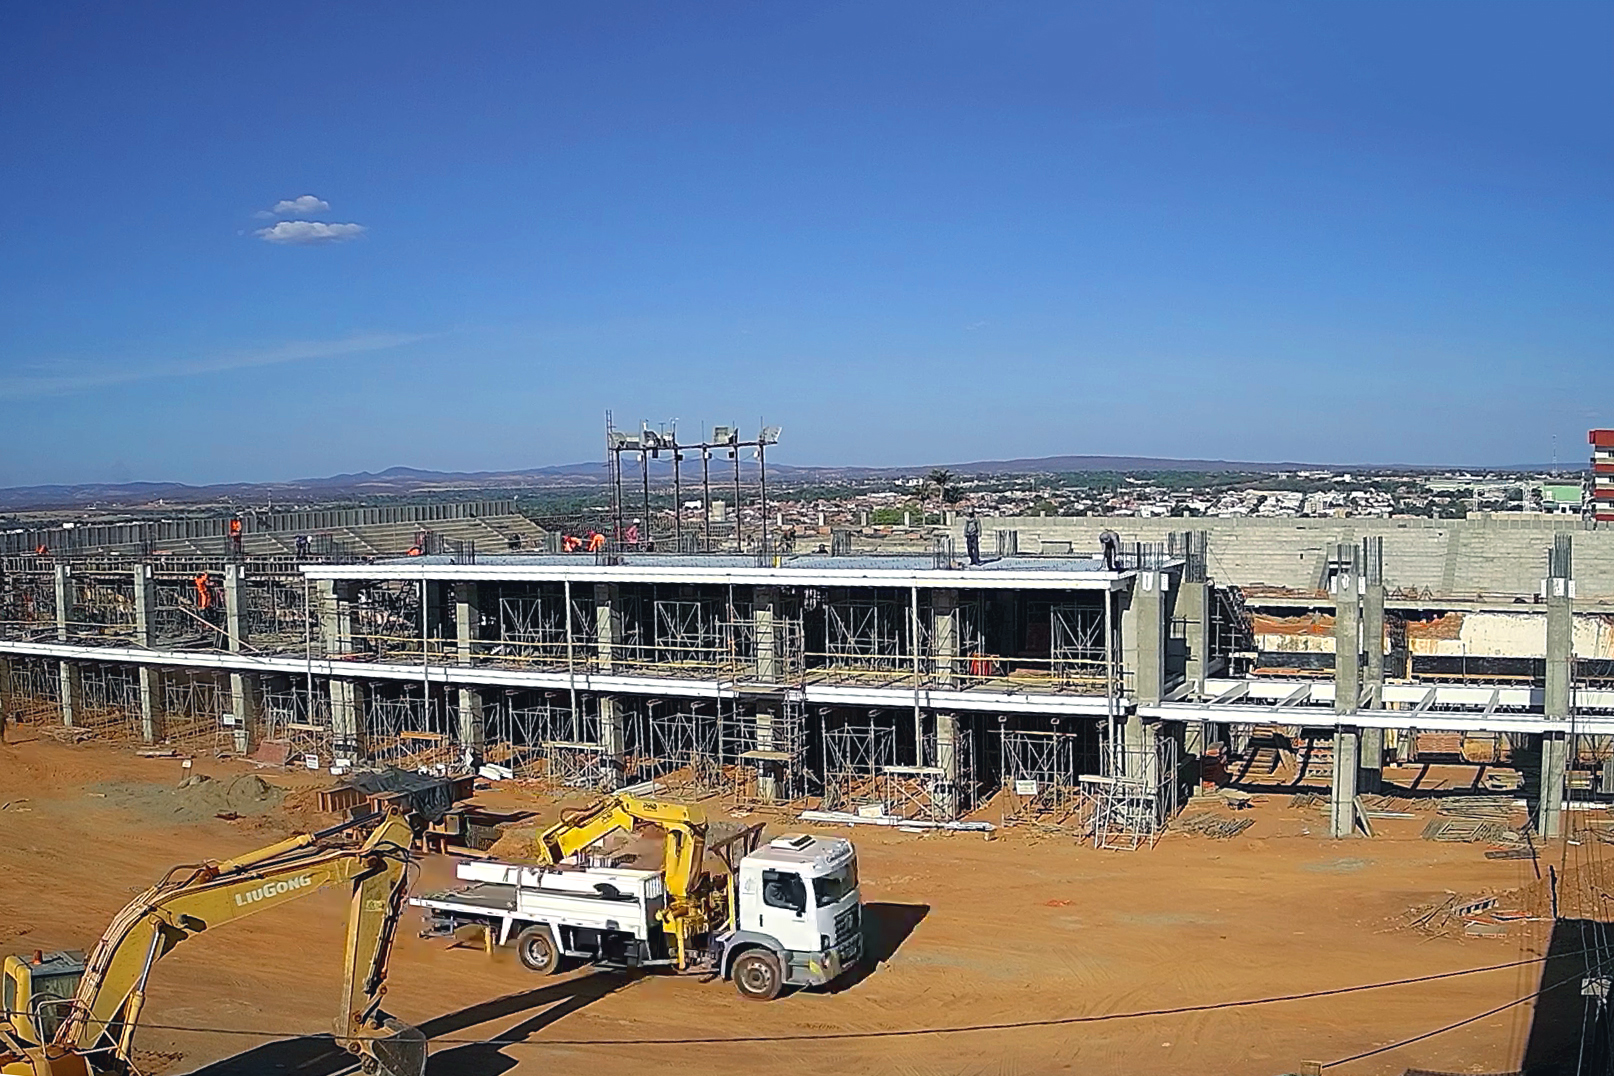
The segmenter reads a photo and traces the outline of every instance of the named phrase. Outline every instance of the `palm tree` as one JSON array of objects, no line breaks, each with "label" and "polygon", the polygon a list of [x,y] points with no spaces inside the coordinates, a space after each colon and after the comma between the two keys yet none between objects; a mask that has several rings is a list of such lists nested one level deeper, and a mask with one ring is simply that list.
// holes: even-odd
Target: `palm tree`
[{"label": "palm tree", "polygon": [[950,471],[938,468],[931,471],[926,477],[925,482],[927,486],[932,486],[937,490],[939,513],[944,511],[945,500],[948,489],[952,483],[954,478]]}]

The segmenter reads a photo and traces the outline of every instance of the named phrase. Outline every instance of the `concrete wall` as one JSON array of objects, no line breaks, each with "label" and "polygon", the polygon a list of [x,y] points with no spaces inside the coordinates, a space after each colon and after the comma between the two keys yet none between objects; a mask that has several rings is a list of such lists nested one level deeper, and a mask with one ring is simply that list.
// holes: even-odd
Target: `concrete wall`
[{"label": "concrete wall", "polygon": [[[1407,647],[1410,653],[1421,656],[1545,658],[1545,607],[1530,612],[1510,613],[1488,612],[1451,612],[1435,620],[1409,625]],[[1335,648],[1332,628],[1334,618],[1328,614],[1311,614],[1293,617],[1258,616],[1255,620],[1257,646],[1264,651],[1284,653],[1333,653]],[[1574,618],[1574,654],[1581,659],[1614,659],[1614,617],[1602,614],[1581,614]],[[1388,653],[1388,638],[1382,644]]]},{"label": "concrete wall", "polygon": [[[1208,572],[1219,583],[1246,586],[1261,584],[1307,590],[1316,589],[1332,545],[1374,535],[1384,537],[1385,586],[1453,597],[1537,595],[1546,572],[1546,552],[1557,532],[1573,532],[1577,598],[1614,602],[1614,526],[1588,530],[1576,517],[1479,516],[1461,520],[1394,519],[1011,517],[982,519],[983,535],[999,530],[1018,530],[1020,551],[1038,553],[1042,541],[1069,543],[1076,552],[1098,552],[1098,532],[1112,528],[1126,541],[1162,542],[1170,532],[1208,531]],[[954,527],[957,547],[962,548],[962,526]]]}]

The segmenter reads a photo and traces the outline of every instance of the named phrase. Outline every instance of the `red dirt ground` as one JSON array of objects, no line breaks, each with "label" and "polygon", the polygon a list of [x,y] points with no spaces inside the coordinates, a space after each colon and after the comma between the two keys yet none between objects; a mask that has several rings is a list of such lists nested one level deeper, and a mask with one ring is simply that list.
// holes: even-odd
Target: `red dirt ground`
[{"label": "red dirt ground", "polygon": [[[730,985],[662,975],[635,980],[581,972],[540,980],[509,959],[414,936],[419,924],[412,911],[394,955],[388,1008],[434,1035],[434,1076],[513,1071],[640,1075],[648,1065],[696,1066],[718,1076],[776,1070],[990,1074],[1058,1072],[1228,1074],[1295,1072],[1303,1060],[1330,1062],[1461,1020],[1538,989],[1541,964],[1409,986],[1208,1012],[941,1034],[884,1035],[909,1029],[1074,1018],[1299,993],[1528,959],[1545,953],[1551,923],[1517,922],[1501,937],[1434,936],[1406,926],[1408,908],[1535,884],[1530,860],[1485,860],[1482,847],[1419,840],[1426,818],[1376,821],[1377,838],[1329,841],[1320,811],[1289,808],[1287,796],[1263,796],[1249,809],[1256,825],[1230,841],[1171,833],[1153,850],[1102,853],[1062,837],[1011,832],[999,838],[857,829],[864,892],[885,958],[862,978],[831,992],[798,994],[764,1006],[740,1000]],[[0,748],[0,951],[90,947],[114,911],[172,864],[240,853],[322,820],[309,809],[315,775],[258,771],[294,793],[268,816],[154,827],[151,821],[86,790],[102,782],[178,783],[178,761],[142,759],[95,743],[73,746],[37,739]],[[139,1042],[150,1069],[165,1073],[331,1072],[322,1042],[297,1039],[329,1031],[339,985],[344,899],[325,892],[188,941],[155,970]],[[1535,1007],[1528,1003],[1422,1042],[1327,1071],[1359,1076],[1419,1069],[1499,1073],[1521,1066]],[[1601,881],[1600,842],[1549,846],[1542,859]],[[452,861],[431,857],[416,888],[450,884]],[[641,1039],[741,1036],[762,1041],[658,1046]],[[813,1043],[768,1041],[768,1037],[837,1032],[869,1034]],[[196,760],[195,771],[223,776],[247,771],[243,764]],[[539,804],[503,788],[489,802]],[[452,1041],[503,1036],[513,1041],[485,1046]]]}]

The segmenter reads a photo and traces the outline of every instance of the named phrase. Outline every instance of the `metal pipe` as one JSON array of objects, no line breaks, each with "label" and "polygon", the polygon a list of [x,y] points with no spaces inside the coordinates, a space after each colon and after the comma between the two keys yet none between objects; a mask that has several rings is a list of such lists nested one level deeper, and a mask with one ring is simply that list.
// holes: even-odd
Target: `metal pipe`
[{"label": "metal pipe", "polygon": [[711,519],[711,507],[709,471],[710,450],[704,442],[701,447],[703,496],[702,500],[703,510],[703,552],[712,552],[710,527]]},{"label": "metal pipe", "polygon": [[764,552],[769,551],[768,540],[768,520],[767,515],[768,509],[766,493],[765,438],[759,433],[757,448],[759,467],[759,481],[761,516],[761,544]]},{"label": "metal pipe", "polygon": [[1110,772],[1106,776],[1117,776],[1115,739],[1116,731],[1113,611],[1113,591],[1106,587],[1104,612],[1105,628],[1106,704],[1107,733],[1110,758]]},{"label": "metal pipe", "polygon": [[740,445],[737,432],[731,446],[731,454],[734,461],[734,486],[735,490],[734,519],[736,546],[736,552],[743,553],[743,537],[741,525],[741,486],[739,450]]},{"label": "metal pipe", "polygon": [[681,538],[681,525],[683,506],[681,491],[681,455],[676,436],[676,425],[671,436],[674,473],[675,501],[674,523],[675,527],[675,552],[683,553]]},{"label": "metal pipe", "polygon": [[580,717],[577,707],[577,697],[575,680],[572,592],[571,580],[563,580],[563,598],[565,605],[565,624],[569,698],[572,726],[572,742],[579,742],[581,738]]},{"label": "metal pipe", "polygon": [[642,544],[646,541],[651,527],[651,522],[648,485],[648,465],[649,453],[642,449],[640,450],[643,490],[643,508],[641,522],[644,530],[639,539]]},{"label": "metal pipe", "polygon": [[911,589],[911,646],[912,656],[914,725],[916,738],[915,765],[921,767],[925,765],[923,733],[923,717],[921,707],[921,682],[919,648],[920,644],[918,601],[918,588],[915,584]]}]

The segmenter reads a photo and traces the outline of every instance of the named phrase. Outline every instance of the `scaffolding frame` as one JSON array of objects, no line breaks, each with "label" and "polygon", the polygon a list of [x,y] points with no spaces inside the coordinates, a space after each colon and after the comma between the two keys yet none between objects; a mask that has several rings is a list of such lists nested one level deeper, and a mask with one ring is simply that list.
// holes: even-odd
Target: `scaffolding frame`
[{"label": "scaffolding frame", "polygon": [[803,693],[799,690],[788,690],[759,697],[747,713],[735,701],[725,713],[720,712],[720,755],[727,765],[725,795],[735,808],[754,809],[786,807],[807,797],[812,776],[807,765],[808,740]]},{"label": "scaffolding frame", "polygon": [[362,724],[366,754],[375,761],[392,763],[405,769],[430,769],[459,765],[461,749],[457,734],[457,714],[446,698],[439,698],[427,692],[416,693],[414,685],[407,685],[400,694],[385,696],[374,690],[365,691]]},{"label": "scaffolding frame", "polygon": [[1084,783],[1095,783],[1099,801],[1093,827],[1094,848],[1132,851],[1145,845],[1153,847],[1177,812],[1179,792],[1177,742],[1169,736],[1158,736],[1151,745],[1124,744],[1114,754],[1121,772],[1101,778],[1085,777]]},{"label": "scaffolding frame", "polygon": [[1030,824],[1089,832],[1095,805],[1091,795],[1081,782],[1083,755],[1080,733],[1055,729],[1049,730],[1012,729],[1001,716],[999,730],[1002,766],[1003,821],[1005,825]]},{"label": "scaffolding frame", "polygon": [[722,753],[721,721],[716,713],[701,713],[692,706],[670,708],[664,713],[656,707],[649,708],[645,721],[644,755],[639,757],[634,776],[643,779],[653,779],[666,785],[669,790],[703,796],[721,793],[726,782]]},{"label": "scaffolding frame", "polygon": [[263,739],[286,743],[289,757],[312,756],[318,759],[330,757],[335,749],[328,692],[316,690],[311,696],[305,684],[293,680],[287,690],[263,694],[260,701]]}]

